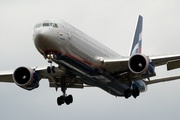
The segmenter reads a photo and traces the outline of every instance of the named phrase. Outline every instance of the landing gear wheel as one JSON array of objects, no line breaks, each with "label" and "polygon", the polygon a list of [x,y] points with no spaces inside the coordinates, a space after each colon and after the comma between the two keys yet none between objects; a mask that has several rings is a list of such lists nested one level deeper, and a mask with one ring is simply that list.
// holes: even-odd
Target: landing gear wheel
[{"label": "landing gear wheel", "polygon": [[140,92],[138,88],[135,88],[133,91],[133,96],[135,99],[138,95],[139,97]]},{"label": "landing gear wheel", "polygon": [[132,94],[132,90],[130,89],[128,89],[124,91],[124,95],[127,100]]},{"label": "landing gear wheel", "polygon": [[64,103],[64,99],[63,96],[61,96],[57,98],[57,103],[59,106],[63,104]]},{"label": "landing gear wheel", "polygon": [[52,66],[52,72],[55,73],[55,66]]},{"label": "landing gear wheel", "polygon": [[64,97],[65,96],[61,96],[57,98],[57,103],[59,106],[65,103],[68,105],[72,103],[73,102],[73,98],[72,95],[71,95]]},{"label": "landing gear wheel", "polygon": [[65,101],[67,105],[68,105],[73,102],[73,98],[72,95],[68,95],[70,96],[67,96]]},{"label": "landing gear wheel", "polygon": [[47,68],[47,73],[49,73],[50,75],[51,71],[51,67],[49,65]]},{"label": "landing gear wheel", "polygon": [[53,73],[55,73],[55,66],[51,66],[53,67],[48,66],[47,69],[47,71],[50,75],[51,71]]}]

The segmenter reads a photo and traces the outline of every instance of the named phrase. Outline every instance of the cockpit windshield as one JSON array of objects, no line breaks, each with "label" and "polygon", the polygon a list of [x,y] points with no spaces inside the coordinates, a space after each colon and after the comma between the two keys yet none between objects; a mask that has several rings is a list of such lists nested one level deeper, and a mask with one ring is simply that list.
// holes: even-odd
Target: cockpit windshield
[{"label": "cockpit windshield", "polygon": [[53,25],[53,27],[58,28],[58,26],[55,22]]},{"label": "cockpit windshield", "polygon": [[49,26],[56,28],[58,28],[58,25],[55,23],[42,23],[35,25],[35,28],[44,27],[51,27]]},{"label": "cockpit windshield", "polygon": [[49,26],[49,23],[43,23],[43,27]]},{"label": "cockpit windshield", "polygon": [[50,23],[50,26],[53,26],[53,23]]},{"label": "cockpit windshield", "polygon": [[42,23],[35,25],[35,28],[37,28],[42,26]]}]

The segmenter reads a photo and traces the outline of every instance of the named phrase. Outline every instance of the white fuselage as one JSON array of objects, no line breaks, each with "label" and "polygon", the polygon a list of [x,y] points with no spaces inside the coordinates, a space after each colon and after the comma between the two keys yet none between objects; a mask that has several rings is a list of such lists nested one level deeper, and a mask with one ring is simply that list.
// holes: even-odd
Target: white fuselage
[{"label": "white fuselage", "polygon": [[[100,58],[113,58],[118,57],[120,58],[121,56],[115,52],[111,50],[105,46],[74,27],[67,23],[61,20],[57,19],[45,19],[39,22],[38,22],[34,29],[34,36],[33,34],[34,43],[36,47],[41,54],[43,54],[47,52],[53,52],[57,54],[57,57],[60,53],[60,56],[65,56],[66,60],[65,58],[62,63],[62,60],[58,59],[53,59],[54,62],[61,65],[66,66],[67,70],[71,66],[75,66],[70,68],[77,72],[75,73],[71,73],[79,76],[81,77],[80,81],[84,83],[99,87],[112,94],[118,96],[123,96],[125,90],[129,88],[129,86],[125,84],[121,84],[120,81],[110,75],[111,73],[103,69],[102,65],[100,61]],[[100,76],[99,71],[106,71],[101,75]]]}]

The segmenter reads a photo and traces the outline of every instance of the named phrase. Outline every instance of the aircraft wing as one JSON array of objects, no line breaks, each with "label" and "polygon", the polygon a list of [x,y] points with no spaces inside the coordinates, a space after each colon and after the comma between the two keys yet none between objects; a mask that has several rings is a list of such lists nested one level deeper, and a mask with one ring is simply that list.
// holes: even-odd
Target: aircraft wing
[{"label": "aircraft wing", "polygon": [[[60,81],[61,79],[61,77],[66,77],[65,82],[66,80],[69,85],[68,87],[71,88],[84,88],[83,83],[80,82],[74,78],[71,77],[67,75],[63,69],[59,69],[58,66],[54,66],[56,67],[56,72],[54,73],[47,73],[47,66],[42,66],[40,67],[34,67],[30,68],[37,74],[39,80],[44,79],[48,79],[49,81],[49,86],[51,87],[55,87],[57,89],[59,87],[61,87]],[[0,71],[0,82],[14,83],[13,76],[14,70],[11,70],[7,71]]]},{"label": "aircraft wing", "polygon": [[123,57],[121,58],[106,58],[108,59],[104,58],[102,63],[104,68],[109,71],[113,73],[120,72],[118,73],[129,71],[128,64],[128,60],[129,62],[130,57]]},{"label": "aircraft wing", "polygon": [[[107,70],[113,73],[120,73],[124,72],[129,71],[128,62],[131,57],[132,56],[126,56],[128,57],[114,58],[110,58],[112,59],[107,58],[107,60],[105,57],[102,63],[103,67]],[[168,54],[153,56],[149,56],[149,57],[152,61],[153,62],[155,67],[162,65],[168,64],[167,65],[167,70],[171,70],[173,69],[180,68],[180,53],[176,53],[172,54]]]},{"label": "aircraft wing", "polygon": [[159,66],[162,65],[167,64],[167,69],[170,70],[178,68],[180,68],[180,53],[172,53],[174,54],[169,54],[154,56],[150,56],[150,58],[153,62],[155,66]]},{"label": "aircraft wing", "polygon": [[14,82],[12,78],[13,71],[11,70],[9,71],[1,71],[0,74],[0,82],[6,82],[13,83]]},{"label": "aircraft wing", "polygon": [[[60,77],[64,75],[65,75],[64,71],[60,70],[59,71],[56,66],[56,70],[57,69],[56,73],[51,74],[47,74],[46,66],[41,66],[43,67],[33,67],[30,69],[34,70],[37,74],[40,80],[41,79],[47,79],[51,76],[52,77]],[[13,79],[13,74],[14,70],[10,70],[8,71],[0,71],[0,82],[14,82]]]},{"label": "aircraft wing", "polygon": [[148,81],[145,81],[146,85],[154,84],[157,83],[171,81],[180,79],[180,76],[172,76],[174,77],[169,77],[157,79],[152,80]]}]

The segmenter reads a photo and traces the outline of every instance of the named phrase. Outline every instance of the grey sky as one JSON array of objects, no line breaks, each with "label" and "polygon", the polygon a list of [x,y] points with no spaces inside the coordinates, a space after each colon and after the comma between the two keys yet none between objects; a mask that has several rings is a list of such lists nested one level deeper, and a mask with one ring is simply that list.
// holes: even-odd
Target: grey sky
[{"label": "grey sky", "polygon": [[[46,65],[47,63],[41,55],[39,54],[34,46],[32,39],[33,29],[34,25],[40,20],[47,17],[54,17],[62,19],[92,37],[104,44],[118,53],[122,55],[128,55],[131,43],[139,14],[143,16],[143,44],[142,52],[147,55],[153,55],[176,52],[180,52],[180,36],[179,32],[180,28],[180,1],[176,0],[167,1],[163,0],[153,0],[149,1],[141,0],[89,0],[34,0],[29,1],[17,0],[16,1],[10,0],[9,1],[1,0],[0,3],[0,13],[1,17],[0,22],[0,34],[1,38],[0,51],[1,60],[0,65],[0,70],[14,69],[23,65],[32,67],[30,66]],[[117,98],[109,94],[98,88],[72,89],[68,89],[67,93],[73,95],[74,99],[74,103],[69,106],[65,105],[58,107],[56,101],[57,97],[61,95],[61,91],[56,92],[54,88],[49,88],[48,80],[41,80],[39,88],[29,92],[20,88],[14,84],[0,83],[0,118],[4,120],[20,119],[33,120],[31,119],[38,120],[40,119],[45,120],[53,119],[52,120],[62,119],[67,120],[75,119],[89,120],[96,119],[94,120],[124,119],[128,120],[132,119],[149,120],[155,120],[164,119],[162,120],[176,119],[180,118],[179,110],[180,112],[180,88],[179,90],[180,80],[176,81],[151,85],[146,93],[142,93],[137,99],[131,98],[127,100],[123,98]],[[157,78],[173,75],[179,75],[179,70],[168,71],[167,73],[165,65],[156,69],[157,74]]]}]

